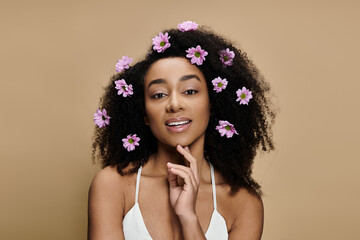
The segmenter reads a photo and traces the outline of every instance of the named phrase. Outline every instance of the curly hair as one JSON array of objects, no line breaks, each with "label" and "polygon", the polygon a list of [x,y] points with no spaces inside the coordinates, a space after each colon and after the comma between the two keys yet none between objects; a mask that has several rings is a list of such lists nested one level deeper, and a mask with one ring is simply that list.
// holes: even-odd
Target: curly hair
[{"label": "curly hair", "polygon": [[[185,57],[187,49],[199,45],[209,53],[202,65],[197,66],[203,74],[207,83],[209,99],[211,105],[209,122],[205,134],[204,153],[205,157],[221,174],[224,180],[231,188],[232,193],[236,192],[242,187],[261,195],[260,185],[252,177],[252,165],[258,149],[265,151],[273,150],[272,129],[276,113],[269,99],[270,87],[253,63],[244,52],[234,47],[232,43],[204,27],[200,27],[196,31],[182,32],[176,29],[169,29],[162,32],[168,32],[170,37],[169,41],[171,46],[161,54],[151,48],[144,58],[133,66],[120,73],[114,75],[111,79],[100,102],[100,108],[105,108],[111,118],[111,124],[103,128],[95,128],[92,159],[99,158],[102,167],[110,166],[116,166],[119,174],[125,175],[134,173],[149,160],[150,155],[157,151],[157,141],[150,129],[144,122],[145,107],[144,98],[144,78],[150,66],[159,59],[174,57]],[[220,120],[226,120],[233,124],[239,134],[231,138],[222,137],[215,129]],[[114,80],[125,79],[128,84],[132,84],[134,93],[131,97],[122,97],[117,95]],[[122,139],[128,135],[135,133],[141,138],[140,144],[135,151],[128,152],[122,145]],[[236,101],[236,91],[244,86],[251,90],[254,98],[247,105],[240,105]],[[219,56],[219,52],[228,48],[236,53],[232,66],[224,67]],[[226,78],[228,82],[227,88],[220,93],[213,92],[211,80],[217,77]],[[129,170],[123,171],[131,162],[133,167]]]}]

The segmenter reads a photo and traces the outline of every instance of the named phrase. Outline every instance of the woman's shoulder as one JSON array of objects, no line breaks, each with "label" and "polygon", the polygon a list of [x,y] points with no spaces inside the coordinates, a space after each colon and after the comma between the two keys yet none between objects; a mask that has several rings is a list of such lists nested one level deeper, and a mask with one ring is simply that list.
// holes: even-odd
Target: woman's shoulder
[{"label": "woman's shoulder", "polygon": [[225,190],[223,192],[219,194],[219,197],[222,198],[220,201],[228,203],[232,203],[230,204],[224,204],[227,208],[231,208],[229,210],[238,215],[242,215],[246,212],[251,213],[251,212],[255,213],[259,213],[263,211],[263,203],[261,197],[255,192],[250,191],[245,188],[240,188],[238,192],[232,193],[231,193],[230,189],[232,188],[229,186],[224,186],[223,190]]},{"label": "woman's shoulder", "polygon": [[105,202],[109,199],[113,199],[121,202],[122,191],[121,190],[121,186],[124,181],[121,177],[121,175],[117,173],[116,167],[107,166],[98,172],[94,177],[91,183],[89,191],[89,202],[91,203],[96,202],[97,204]]},{"label": "woman's shoulder", "polygon": [[134,188],[136,174],[126,175],[120,175],[117,170],[117,166],[107,166],[99,171],[94,177],[90,186],[89,193],[89,200],[93,200],[100,204],[110,204],[119,207],[123,208],[125,204],[124,200],[124,196],[130,191]]},{"label": "woman's shoulder", "polygon": [[249,204],[253,203],[254,204],[258,204],[262,203],[261,196],[253,190],[251,191],[244,187],[240,187],[238,191],[233,193],[232,194],[230,190],[231,188],[229,185],[228,188],[227,187],[229,197],[234,201],[244,204]]},{"label": "woman's shoulder", "polygon": [[248,189],[244,188],[240,188],[238,192],[236,193],[234,197],[234,201],[240,206],[239,210],[243,213],[247,211],[250,212],[262,212],[263,210],[263,203],[260,195],[258,194],[254,191],[249,191]]},{"label": "woman's shoulder", "polygon": [[229,213],[229,217],[232,223],[230,227],[231,231],[242,232],[246,232],[245,229],[251,229],[255,232],[261,233],[263,225],[264,209],[262,200],[260,196],[256,192],[247,190],[246,188],[240,188],[238,192],[231,194],[230,192],[230,188],[227,188],[228,191],[227,194],[221,195],[224,198],[221,200],[227,203],[222,205],[223,211]]},{"label": "woman's shoulder", "polygon": [[94,177],[89,190],[88,212],[89,216],[89,228],[92,235],[101,235],[110,232],[117,232],[118,236],[122,236],[122,230],[121,225],[125,210],[125,196],[128,192],[127,191],[131,188],[133,180],[135,174],[131,175],[125,175],[123,176],[118,173],[116,166],[107,166],[98,172]]},{"label": "woman's shoulder", "polygon": [[95,191],[100,191],[104,194],[120,194],[124,188],[125,188],[131,183],[134,176],[134,174],[130,175],[120,175],[118,171],[116,166],[107,166],[99,171],[94,177],[91,184],[90,189],[90,191],[94,190]]},{"label": "woman's shoulder", "polygon": [[124,197],[126,193],[126,190],[129,184],[133,175],[125,175],[123,176],[118,173],[116,166],[107,166],[98,172],[93,179],[89,191],[88,207],[89,225],[89,236],[95,239],[107,239],[115,237],[118,239],[123,239],[122,222],[124,214],[124,208],[125,204]]}]

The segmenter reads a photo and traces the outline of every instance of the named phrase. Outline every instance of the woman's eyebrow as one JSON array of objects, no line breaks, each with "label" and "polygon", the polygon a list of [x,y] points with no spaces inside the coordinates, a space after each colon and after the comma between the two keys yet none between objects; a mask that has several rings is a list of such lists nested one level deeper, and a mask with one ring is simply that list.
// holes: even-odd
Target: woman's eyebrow
[{"label": "woman's eyebrow", "polygon": [[[185,75],[180,78],[179,81],[186,81],[192,79],[197,79],[199,82],[200,80],[199,76],[195,75],[196,74],[192,74],[190,75]],[[167,82],[163,79],[160,78],[158,79],[153,80],[149,83],[148,87],[149,89],[151,85],[156,84],[166,84]]]},{"label": "woman's eyebrow", "polygon": [[166,81],[163,79],[156,79],[152,81],[151,81],[148,86],[149,89],[151,85],[156,84],[166,84]]},{"label": "woman's eyebrow", "polygon": [[197,75],[193,74],[191,75],[186,75],[180,78],[180,81],[184,81],[195,78],[196,79],[199,81],[200,81],[200,79]]}]

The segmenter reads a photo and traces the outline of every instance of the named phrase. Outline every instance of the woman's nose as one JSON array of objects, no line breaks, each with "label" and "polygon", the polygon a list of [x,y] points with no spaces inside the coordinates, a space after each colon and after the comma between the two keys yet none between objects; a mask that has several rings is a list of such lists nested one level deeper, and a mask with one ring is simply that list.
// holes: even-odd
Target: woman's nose
[{"label": "woman's nose", "polygon": [[166,111],[169,112],[177,112],[183,110],[183,105],[181,97],[178,93],[174,93],[170,95],[168,105],[167,103]]}]

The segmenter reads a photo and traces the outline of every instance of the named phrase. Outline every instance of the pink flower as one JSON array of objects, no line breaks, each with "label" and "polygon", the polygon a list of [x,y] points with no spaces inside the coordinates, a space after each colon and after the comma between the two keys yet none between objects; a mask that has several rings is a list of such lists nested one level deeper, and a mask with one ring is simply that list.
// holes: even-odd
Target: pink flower
[{"label": "pink flower", "polygon": [[216,78],[212,80],[212,85],[213,83],[214,89],[212,89],[218,93],[220,92],[224,89],[225,89],[228,83],[229,82],[225,79],[227,78],[222,79],[219,77]]},{"label": "pink flower", "polygon": [[179,24],[178,23],[178,28],[181,32],[192,31],[196,30],[198,26],[199,25],[194,22],[190,21],[184,21],[183,23]]},{"label": "pink flower", "polygon": [[247,106],[250,100],[251,98],[252,100],[252,92],[247,89],[244,87],[242,89],[238,89],[236,93],[238,98],[237,97],[236,101],[240,101],[240,105],[243,104],[245,105],[246,104]]},{"label": "pink flower", "polygon": [[122,59],[117,61],[116,68],[116,72],[120,72],[124,71],[124,70],[129,68],[129,66],[133,59],[127,56],[123,56]]},{"label": "pink flower", "polygon": [[119,80],[115,81],[116,87],[115,85],[115,89],[117,89],[119,90],[117,94],[119,95],[123,94],[123,97],[125,97],[133,95],[133,88],[131,84],[127,85],[124,79]]},{"label": "pink flower", "polygon": [[224,66],[225,67],[234,65],[233,64],[233,60],[235,56],[235,53],[234,52],[229,50],[229,48],[225,49],[227,50],[222,50],[219,52],[220,58],[220,59],[222,62]]},{"label": "pink flower", "polygon": [[239,135],[232,124],[227,121],[220,120],[219,123],[219,124],[216,128],[219,132],[222,137],[226,134],[226,137],[229,138],[230,138],[235,134]]},{"label": "pink flower", "polygon": [[97,111],[98,112],[94,113],[94,121],[96,125],[100,128],[104,127],[105,125],[109,125],[109,119],[112,117],[107,116],[107,113],[105,109],[104,108],[101,112],[101,110],[97,109]]},{"label": "pink flower", "polygon": [[127,135],[127,138],[124,138],[122,139],[123,143],[123,147],[129,152],[134,150],[135,148],[135,146],[139,146],[139,144],[140,138],[135,134],[131,135]]},{"label": "pink flower", "polygon": [[164,34],[160,32],[158,36],[155,36],[152,40],[153,45],[153,49],[157,51],[159,53],[163,52],[172,45],[169,42],[170,35],[169,37],[167,32]]},{"label": "pink flower", "polygon": [[202,65],[204,60],[205,60],[205,56],[209,55],[207,54],[209,53],[204,50],[202,50],[200,45],[199,44],[196,48],[192,47],[185,51],[189,54],[186,55],[187,58],[191,58],[191,62],[192,64],[196,63],[198,65]]}]

